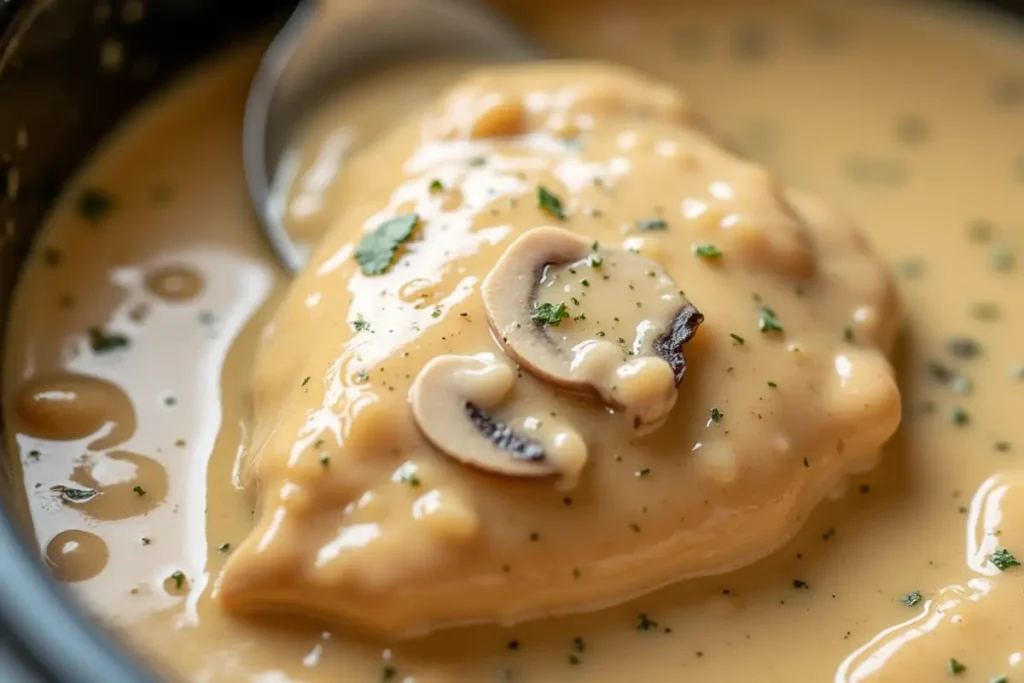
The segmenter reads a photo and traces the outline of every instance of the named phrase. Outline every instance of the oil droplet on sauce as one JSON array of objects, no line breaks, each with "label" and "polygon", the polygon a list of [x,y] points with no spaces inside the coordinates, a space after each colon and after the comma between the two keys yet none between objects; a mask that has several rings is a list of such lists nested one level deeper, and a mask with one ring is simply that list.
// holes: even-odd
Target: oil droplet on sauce
[{"label": "oil droplet on sauce", "polygon": [[67,530],[59,533],[47,544],[45,558],[55,578],[60,581],[69,582],[84,581],[95,577],[106,567],[109,557],[107,546],[99,536],[83,530]]},{"label": "oil droplet on sauce", "polygon": [[69,373],[61,373],[33,378],[24,384],[18,392],[16,407],[19,431],[37,438],[60,441],[80,440],[96,434],[108,424],[112,425],[111,430],[89,446],[96,449],[109,448],[128,439],[135,432],[135,416],[131,401],[120,387],[99,378]]}]

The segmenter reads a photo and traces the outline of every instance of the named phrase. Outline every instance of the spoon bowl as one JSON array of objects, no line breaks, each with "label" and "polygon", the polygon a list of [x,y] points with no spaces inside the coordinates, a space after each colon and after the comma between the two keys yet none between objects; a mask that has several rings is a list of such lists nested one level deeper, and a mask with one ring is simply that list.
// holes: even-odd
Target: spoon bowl
[{"label": "spoon bowl", "polygon": [[309,0],[302,2],[268,48],[256,74],[246,104],[243,129],[243,162],[250,195],[263,231],[281,265],[292,276],[304,267],[308,259],[309,245],[292,239],[284,224],[286,193],[275,181],[292,134],[305,115],[327,95],[376,67],[403,59],[469,58],[491,63],[537,59],[539,51],[518,32],[477,2],[462,0]]}]

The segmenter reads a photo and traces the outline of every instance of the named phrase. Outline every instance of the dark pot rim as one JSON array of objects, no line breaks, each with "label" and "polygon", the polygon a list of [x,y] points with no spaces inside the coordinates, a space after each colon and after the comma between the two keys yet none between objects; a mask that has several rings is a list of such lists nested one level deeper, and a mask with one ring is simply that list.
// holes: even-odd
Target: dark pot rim
[{"label": "dark pot rim", "polygon": [[[156,680],[151,672],[105,630],[101,628],[79,607],[66,590],[47,575],[37,549],[29,543],[8,502],[0,498],[0,636],[0,642],[10,649],[17,660],[43,681],[58,683],[73,681],[84,683],[148,683]],[[33,0],[0,0],[0,49],[4,47],[18,10]],[[973,6],[983,4],[1024,20],[1024,0],[947,0],[953,4]],[[231,0],[217,0],[227,4]],[[4,55],[0,50],[0,64]]]}]

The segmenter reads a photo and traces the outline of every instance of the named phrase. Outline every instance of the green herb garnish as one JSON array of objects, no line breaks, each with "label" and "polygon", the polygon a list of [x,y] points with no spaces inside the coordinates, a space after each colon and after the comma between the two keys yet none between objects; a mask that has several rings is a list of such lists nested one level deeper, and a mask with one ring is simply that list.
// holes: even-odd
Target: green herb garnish
[{"label": "green herb garnish", "polygon": [[353,329],[357,332],[365,331],[370,329],[370,324],[359,316],[352,324]]},{"label": "green herb garnish", "polygon": [[724,417],[724,413],[716,407],[712,407],[710,411],[710,420],[716,424],[721,422]]},{"label": "green herb garnish", "polygon": [[648,468],[643,468],[636,471],[634,475],[638,478],[642,478],[649,475],[651,470]]},{"label": "green herb garnish", "polygon": [[78,199],[77,206],[79,214],[86,220],[92,223],[98,223],[108,216],[113,209],[115,204],[113,196],[106,191],[95,188],[88,188],[82,192]]},{"label": "green herb garnish", "polygon": [[1004,548],[998,548],[989,557],[989,559],[995,567],[1001,571],[1017,566],[1021,566],[1021,562],[1008,550]]},{"label": "green herb garnish", "polygon": [[146,491],[141,486],[137,485],[133,487],[133,492],[134,492],[140,497],[142,497],[146,495]]},{"label": "green herb garnish", "polygon": [[355,251],[355,259],[359,265],[364,275],[376,275],[385,273],[391,266],[400,245],[410,238],[419,221],[419,216],[416,212],[397,216],[386,221],[364,236]]},{"label": "green herb garnish", "polygon": [[531,318],[537,321],[543,325],[557,326],[564,320],[570,317],[566,304],[562,302],[555,304],[547,302],[535,304],[535,310]]},{"label": "green herb garnish", "polygon": [[595,268],[600,267],[603,263],[603,258],[596,254],[592,254],[588,256],[588,265]]},{"label": "green herb garnish", "polygon": [[93,352],[99,354],[111,352],[120,349],[130,346],[130,341],[127,336],[117,333],[109,333],[104,331],[102,327],[96,326],[88,328],[89,343]]},{"label": "green herb garnish", "polygon": [[87,502],[99,494],[95,489],[75,488],[62,485],[51,486],[51,490],[60,494],[65,499],[72,502]]},{"label": "green herb garnish", "polygon": [[708,243],[694,243],[691,248],[693,253],[700,258],[708,260],[714,260],[719,258],[724,254],[719,248],[712,244]]},{"label": "green herb garnish", "polygon": [[950,673],[954,675],[958,675],[963,672],[967,669],[966,665],[960,662],[954,658],[950,658],[948,664],[948,668]]},{"label": "green herb garnish", "polygon": [[917,605],[921,602],[922,598],[920,591],[915,590],[911,592],[901,596],[900,600],[906,607],[913,607]]},{"label": "green herb garnish", "polygon": [[646,613],[640,613],[637,618],[636,623],[636,630],[647,631],[656,630],[658,627],[658,623],[650,618]]},{"label": "green herb garnish", "polygon": [[741,345],[745,344],[745,338],[739,335],[734,333],[730,333],[730,337],[738,344]]},{"label": "green herb garnish", "polygon": [[655,218],[644,219],[636,221],[636,226],[639,231],[658,231],[667,229],[667,224],[663,218],[659,217],[653,217]]},{"label": "green herb garnish", "polygon": [[225,542],[218,545],[217,550],[219,552],[227,552],[230,548],[230,543]]},{"label": "green herb garnish", "polygon": [[797,589],[809,589],[809,584],[802,580],[798,579],[794,579],[792,582],[793,587]]},{"label": "green herb garnish", "polygon": [[561,199],[541,185],[537,186],[537,204],[540,209],[557,218],[565,220],[566,216]]},{"label": "green herb garnish", "polygon": [[430,192],[441,192],[445,191],[445,187],[441,181],[435,178],[431,182],[429,186]]},{"label": "green herb garnish", "polygon": [[300,386],[305,387],[309,382],[311,378],[310,376],[306,376],[302,381]]},{"label": "green herb garnish", "polygon": [[950,414],[953,424],[957,426],[966,426],[970,421],[970,415],[964,408],[957,406],[952,409]]},{"label": "green herb garnish", "polygon": [[762,333],[777,332],[781,332],[785,329],[776,316],[775,312],[769,307],[763,306],[760,309],[758,326]]},{"label": "green herb garnish", "polygon": [[170,579],[174,581],[175,585],[175,589],[180,590],[183,586],[186,579],[184,573],[179,570],[174,572],[170,575]]}]

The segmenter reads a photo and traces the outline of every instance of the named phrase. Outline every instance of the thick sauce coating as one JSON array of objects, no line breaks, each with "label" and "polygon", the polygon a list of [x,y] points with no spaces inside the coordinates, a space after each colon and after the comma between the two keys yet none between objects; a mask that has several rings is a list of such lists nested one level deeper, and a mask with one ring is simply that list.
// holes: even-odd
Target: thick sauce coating
[{"label": "thick sauce coating", "polygon": [[[689,124],[684,99],[667,87],[610,65],[551,63],[485,69],[443,94],[435,111],[414,118],[354,159],[348,197],[369,197],[343,213],[290,289],[264,337],[253,382],[255,401],[251,486],[259,495],[256,527],[229,560],[218,589],[226,607],[241,614],[270,607],[334,615],[397,636],[464,621],[514,622],[551,613],[585,610],[623,600],[677,579],[729,570],[763,556],[787,540],[812,506],[851,469],[869,466],[900,420],[899,392],[884,354],[897,323],[893,292],[882,266],[847,222],[806,197],[790,203],[766,169],[728,153]],[[443,354],[468,356],[487,353],[521,366],[510,399],[496,406],[495,416],[526,435],[552,419],[585,436],[586,463],[576,462],[569,482],[488,475],[449,460],[421,436],[409,406],[409,389],[428,361]],[[689,368],[677,392],[669,363],[650,352],[649,332],[660,337],[688,298],[706,319],[685,349]],[[579,357],[563,361],[599,389],[593,401],[564,390],[546,347],[562,342]],[[379,263],[360,258],[387,229],[404,221],[408,237]],[[455,413],[441,429],[459,430],[471,417]],[[430,401],[467,402],[436,387]],[[378,199],[372,187],[394,188]]]},{"label": "thick sauce coating", "polygon": [[[503,627],[479,625],[402,643],[360,636],[341,626],[275,617],[264,620],[228,618],[210,596],[223,565],[253,526],[239,456],[251,425],[246,395],[259,336],[284,285],[252,226],[240,169],[240,113],[256,52],[232,57],[177,88],[117,134],[58,205],[23,280],[5,349],[3,400],[13,453],[20,458],[41,555],[96,615],[160,665],[195,681],[629,681],[847,681],[1016,680],[1024,675],[1020,626],[1024,580],[1011,560],[1024,555],[1019,454],[1024,438],[1019,412],[1023,373],[1019,210],[1024,184],[1024,55],[1020,35],[966,15],[885,6],[800,2],[761,3],[551,2],[541,10],[524,0],[514,13],[553,54],[626,63],[683,88],[717,133],[794,184],[836,202],[867,232],[872,246],[898,270],[908,323],[895,357],[904,406],[902,426],[874,471],[853,477],[844,495],[818,505],[794,539],[748,568],[667,587],[637,600],[593,613]],[[300,160],[289,218],[314,235],[351,205],[333,177],[362,136],[408,104],[402,82],[384,74],[361,91],[397,97],[340,101],[313,120],[296,154]],[[679,389],[699,381],[697,344],[711,325],[687,346],[694,361]],[[65,403],[76,418],[66,432],[46,416]],[[23,424],[15,410],[38,403],[44,410]],[[28,144],[46,133],[25,122]],[[433,82],[454,81],[450,64]]]}]

